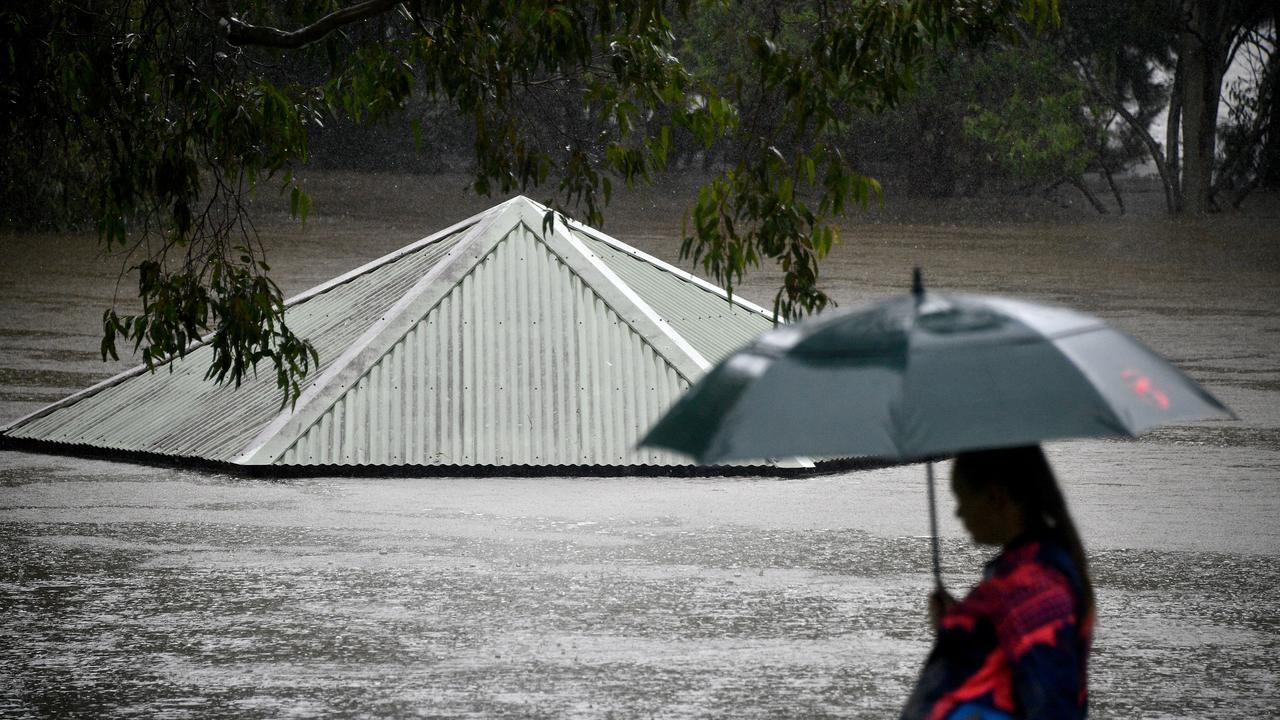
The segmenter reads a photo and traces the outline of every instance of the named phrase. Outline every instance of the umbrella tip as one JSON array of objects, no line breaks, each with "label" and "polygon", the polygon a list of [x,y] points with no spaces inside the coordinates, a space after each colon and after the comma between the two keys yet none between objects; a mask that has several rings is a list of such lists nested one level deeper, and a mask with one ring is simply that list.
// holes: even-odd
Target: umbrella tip
[{"label": "umbrella tip", "polygon": [[922,277],[922,269],[917,265],[913,270],[912,277],[912,292],[918,299],[922,297],[924,292]]}]

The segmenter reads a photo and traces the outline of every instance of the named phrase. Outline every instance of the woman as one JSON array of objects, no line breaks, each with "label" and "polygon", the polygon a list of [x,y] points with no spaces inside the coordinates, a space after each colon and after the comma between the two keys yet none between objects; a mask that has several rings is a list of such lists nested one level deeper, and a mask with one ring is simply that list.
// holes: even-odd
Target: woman
[{"label": "woman", "polygon": [[958,502],[957,514],[976,543],[1001,546],[1002,550],[986,567],[983,580],[958,602],[939,587],[930,600],[930,614],[939,636],[902,715],[903,720],[980,720],[1084,718],[1087,712],[1086,670],[1094,612],[1094,598],[1083,548],[1053,474],[1039,446],[963,453],[954,460],[951,483]]}]

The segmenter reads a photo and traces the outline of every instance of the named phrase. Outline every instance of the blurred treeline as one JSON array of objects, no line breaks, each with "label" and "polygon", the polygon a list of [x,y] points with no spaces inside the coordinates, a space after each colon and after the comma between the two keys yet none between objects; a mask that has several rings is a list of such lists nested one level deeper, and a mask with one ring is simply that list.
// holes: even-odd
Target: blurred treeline
[{"label": "blurred treeline", "polygon": [[[825,130],[827,145],[844,154],[854,168],[881,181],[888,193],[932,198],[994,193],[1037,193],[1074,188],[1101,211],[1124,211],[1124,197],[1115,178],[1130,171],[1156,175],[1164,186],[1169,212],[1215,210],[1237,205],[1254,189],[1280,187],[1280,67],[1275,50],[1280,3],[1264,0],[1060,0],[1060,24],[1025,28],[977,45],[941,41],[914,70],[912,88],[883,102],[852,104],[844,121]],[[89,217],[102,195],[89,190],[95,169],[78,148],[75,125],[48,121],[86,102],[59,89],[69,64],[44,57],[45,76],[29,71],[47,43],[30,29],[43,12],[39,1],[25,0],[0,12],[0,106],[0,223],[22,226],[59,225]],[[796,147],[787,147],[782,98],[786,83],[752,83],[751,53],[763,51],[744,38],[768,38],[780,47],[802,47],[827,8],[824,0],[730,0],[692,3],[688,14],[671,11],[671,49],[685,68],[736,106],[738,129],[707,146],[679,127],[672,133],[667,173],[713,174],[769,138],[781,156],[790,157],[809,139],[796,131]],[[312,168],[420,173],[471,172],[478,156],[475,112],[462,112],[442,94],[403,88],[380,104],[322,110],[290,131],[289,142]],[[174,25],[183,33],[164,40],[166,52],[182,53],[184,42],[231,82],[251,81],[255,73],[303,97],[332,79],[333,68],[345,64],[339,49],[389,36],[391,25],[382,19],[343,29],[349,43],[320,42],[299,53],[245,53],[228,61],[199,16]],[[608,118],[594,117],[580,85],[536,80],[522,89],[518,125],[543,148],[587,148]],[[120,146],[111,157],[129,157],[147,136],[124,125],[104,134]],[[89,114],[75,117],[87,133],[100,132],[102,124]],[[373,79],[382,69],[367,61],[360,70]],[[1191,134],[1203,141],[1182,149]],[[140,81],[138,104],[148,102]],[[652,118],[654,128],[670,118]],[[382,99],[383,86],[369,92]]]},{"label": "blurred treeline", "polygon": [[[855,164],[893,189],[915,195],[941,197],[995,191],[1030,190],[1104,171],[1119,173],[1141,162],[1144,150],[1103,110],[1089,107],[1086,88],[1058,58],[1048,41],[994,43],[974,51],[938,47],[936,59],[919,68],[914,89],[896,105],[871,112],[851,110],[845,122],[833,132],[838,146]],[[473,129],[468,119],[447,105],[415,92],[405,109],[371,126],[340,118],[311,130],[312,165],[319,168],[426,173],[468,171],[472,157]],[[768,24],[776,24],[788,43],[801,42],[813,10],[757,0],[677,20],[675,30],[681,63],[735,102],[742,128],[761,128],[779,123],[780,103],[745,82],[730,88],[718,83],[730,66],[742,76],[750,49],[740,39],[748,32],[769,32]],[[722,138],[707,148],[689,134],[674,134],[669,173],[710,173],[734,160],[746,138]],[[591,132],[587,113],[550,90],[528,107],[523,119],[538,134],[546,136]],[[1153,120],[1168,93],[1152,69],[1143,80],[1144,118]],[[786,155],[793,148],[778,147]]]},{"label": "blurred treeline", "polygon": [[[932,59],[918,68],[913,89],[893,106],[850,112],[846,121],[832,132],[834,144],[865,173],[878,178],[889,192],[919,197],[953,197],[985,193],[1045,193],[1073,186],[1101,212],[1125,209],[1119,176],[1129,173],[1157,175],[1157,163],[1172,160],[1177,178],[1178,134],[1166,135],[1171,99],[1178,94],[1180,37],[1187,32],[1184,3],[1161,0],[1119,4],[1098,0],[1063,0],[1061,26],[1034,29],[975,48],[938,46]],[[1224,188],[1243,190],[1280,186],[1280,133],[1276,132],[1280,93],[1276,93],[1275,12],[1264,3],[1226,2],[1236,8],[1226,54],[1239,73],[1221,83],[1223,118],[1217,129],[1215,172]],[[802,44],[819,11],[817,2],[746,1],[701,7],[689,17],[673,16],[676,53],[687,69],[735,102],[742,128],[764,130],[780,122],[778,101],[742,79],[751,49],[742,39],[749,34],[774,36],[779,44]],[[472,158],[473,130],[466,117],[417,93],[403,110],[370,127],[341,119],[312,130],[313,165],[320,168],[425,173],[468,171]],[[732,163],[751,133],[703,146],[690,135],[675,134],[668,173],[706,174]],[[588,112],[550,91],[532,96],[523,118],[536,134],[548,137],[590,132]],[[1224,196],[1222,206],[1239,203],[1240,198]],[[736,86],[726,86],[720,78],[737,77]]]}]

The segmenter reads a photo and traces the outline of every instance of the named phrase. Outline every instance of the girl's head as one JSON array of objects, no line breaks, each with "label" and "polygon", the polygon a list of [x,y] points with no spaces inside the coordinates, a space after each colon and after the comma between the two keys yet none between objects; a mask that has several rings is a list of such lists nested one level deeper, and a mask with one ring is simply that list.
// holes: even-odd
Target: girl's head
[{"label": "girl's head", "polygon": [[1054,499],[1061,499],[1053,474],[1039,446],[1023,447],[962,453],[956,457],[952,467],[952,488],[958,500],[957,513],[974,540],[980,544],[1003,545],[1027,531],[1036,531],[1054,527]]},{"label": "girl's head", "polygon": [[976,543],[1002,545],[1025,533],[1053,535],[1068,550],[1083,584],[1088,602],[1092,607],[1092,590],[1083,547],[1051,467],[1039,445],[962,453],[956,456],[952,468],[952,487],[958,501],[957,513]]}]

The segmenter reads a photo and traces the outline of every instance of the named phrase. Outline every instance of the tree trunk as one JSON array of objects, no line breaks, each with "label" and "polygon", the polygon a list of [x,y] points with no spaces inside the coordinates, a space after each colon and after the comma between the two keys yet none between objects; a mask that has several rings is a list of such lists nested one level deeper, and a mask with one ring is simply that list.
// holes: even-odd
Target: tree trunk
[{"label": "tree trunk", "polygon": [[1082,177],[1077,176],[1069,178],[1068,182],[1078,190],[1090,203],[1099,214],[1109,214],[1108,209],[1087,186]]},{"label": "tree trunk", "polygon": [[1172,214],[1180,212],[1179,177],[1175,174],[1171,173],[1165,162],[1165,155],[1160,146],[1144,125],[1135,115],[1124,107],[1123,100],[1113,95],[1107,95],[1097,91],[1097,83],[1086,74],[1089,82],[1095,93],[1112,107],[1136,133],[1147,149],[1149,156],[1155,164],[1164,188],[1168,212]]},{"label": "tree trunk", "polygon": [[1116,183],[1110,168],[1103,164],[1101,168],[1101,171],[1117,203],[1119,210],[1119,214],[1123,215],[1127,212],[1122,194]]},{"label": "tree trunk", "polygon": [[[1262,151],[1261,167],[1258,173],[1261,186],[1268,188],[1280,188],[1280,64],[1274,56],[1267,70],[1270,75],[1263,80],[1270,83],[1270,102],[1266,110],[1268,114],[1266,138]],[[1273,38],[1280,42],[1280,6],[1276,6],[1272,15]],[[1273,48],[1273,53],[1280,53],[1280,49]]]},{"label": "tree trunk", "polygon": [[1192,214],[1205,214],[1214,209],[1212,195],[1218,111],[1226,52],[1222,42],[1223,6],[1212,0],[1185,0],[1183,7],[1186,12],[1184,26],[1179,39],[1179,68],[1182,74],[1182,174],[1181,193],[1185,209]]},{"label": "tree trunk", "polygon": [[1166,149],[1166,167],[1171,182],[1166,181],[1166,197],[1169,213],[1180,213],[1183,208],[1180,180],[1181,165],[1180,157],[1182,97],[1183,93],[1183,66],[1182,59],[1180,56],[1175,67],[1173,86],[1171,90],[1167,117],[1165,151]]}]

